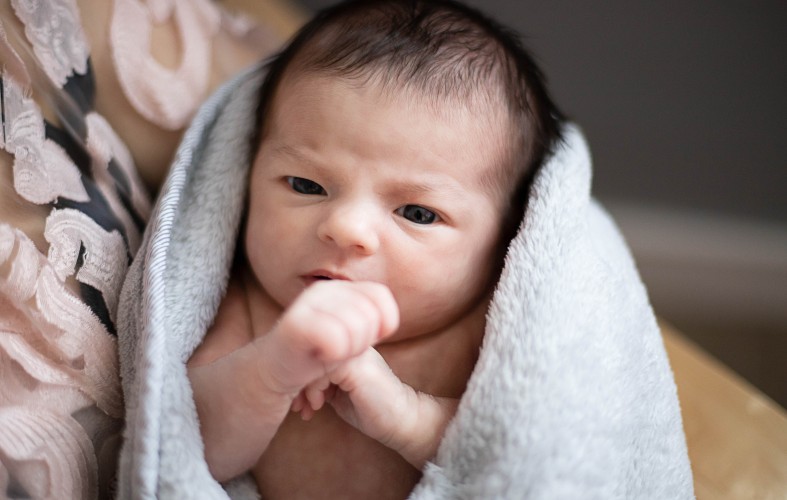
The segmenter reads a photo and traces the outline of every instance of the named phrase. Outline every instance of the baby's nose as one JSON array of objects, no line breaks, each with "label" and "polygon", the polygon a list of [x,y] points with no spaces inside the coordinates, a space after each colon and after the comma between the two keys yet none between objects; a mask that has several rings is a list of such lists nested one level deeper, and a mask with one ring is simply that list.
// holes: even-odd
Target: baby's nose
[{"label": "baby's nose", "polygon": [[325,242],[332,243],[345,250],[357,252],[363,255],[372,255],[379,249],[379,228],[380,222],[377,217],[375,208],[365,203],[345,203],[330,208],[328,213],[318,228],[318,237]]}]

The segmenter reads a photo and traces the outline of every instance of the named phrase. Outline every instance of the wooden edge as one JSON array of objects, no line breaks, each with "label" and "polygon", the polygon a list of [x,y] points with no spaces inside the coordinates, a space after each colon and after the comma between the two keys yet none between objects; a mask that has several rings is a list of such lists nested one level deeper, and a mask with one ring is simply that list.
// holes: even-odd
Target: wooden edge
[{"label": "wooden edge", "polygon": [[721,363],[706,353],[667,323],[661,322],[662,334],[676,381],[695,484],[697,499],[787,498],[787,411]]}]

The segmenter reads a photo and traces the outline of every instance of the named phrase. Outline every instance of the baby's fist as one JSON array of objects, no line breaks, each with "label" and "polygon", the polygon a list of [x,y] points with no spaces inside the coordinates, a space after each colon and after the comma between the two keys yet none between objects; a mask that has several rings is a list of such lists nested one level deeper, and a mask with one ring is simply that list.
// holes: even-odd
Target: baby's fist
[{"label": "baby's fist", "polygon": [[270,340],[277,349],[273,376],[283,391],[297,393],[301,388],[328,373],[341,363],[362,353],[369,347],[395,332],[399,323],[398,307],[389,289],[380,283],[332,280],[316,282],[305,290],[284,313],[280,321],[271,333]]}]

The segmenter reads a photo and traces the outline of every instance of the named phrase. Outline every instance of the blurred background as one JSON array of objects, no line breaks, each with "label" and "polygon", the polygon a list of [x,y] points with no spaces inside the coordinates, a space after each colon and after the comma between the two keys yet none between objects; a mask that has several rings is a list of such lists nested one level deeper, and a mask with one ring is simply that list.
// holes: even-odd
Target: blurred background
[{"label": "blurred background", "polygon": [[[473,5],[522,34],[548,78],[553,95],[564,111],[585,130],[594,158],[594,192],[616,218],[633,251],[658,316],[675,327],[782,405],[787,406],[787,135],[787,3],[782,0],[743,2],[729,0],[680,2],[630,2],[626,0],[591,2],[492,0],[466,0]],[[298,0],[306,11],[330,5],[331,0]]]}]

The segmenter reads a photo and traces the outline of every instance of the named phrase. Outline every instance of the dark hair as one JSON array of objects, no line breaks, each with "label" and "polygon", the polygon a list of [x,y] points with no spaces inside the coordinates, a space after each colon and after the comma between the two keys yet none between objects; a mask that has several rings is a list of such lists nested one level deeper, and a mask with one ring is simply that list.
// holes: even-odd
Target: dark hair
[{"label": "dark hair", "polygon": [[[452,0],[348,0],[321,11],[302,28],[285,48],[268,63],[268,73],[261,90],[253,148],[256,152],[265,133],[266,121],[278,88],[284,77],[306,73],[323,74],[382,85],[386,90],[417,89],[419,97],[438,103],[446,99],[481,99],[483,103],[504,106],[509,116],[512,144],[502,168],[496,168],[487,182],[511,194],[511,224],[520,220],[530,182],[536,168],[551,151],[559,140],[562,115],[549,96],[541,71],[515,34],[473,9]],[[512,236],[516,226],[504,230]]]}]

